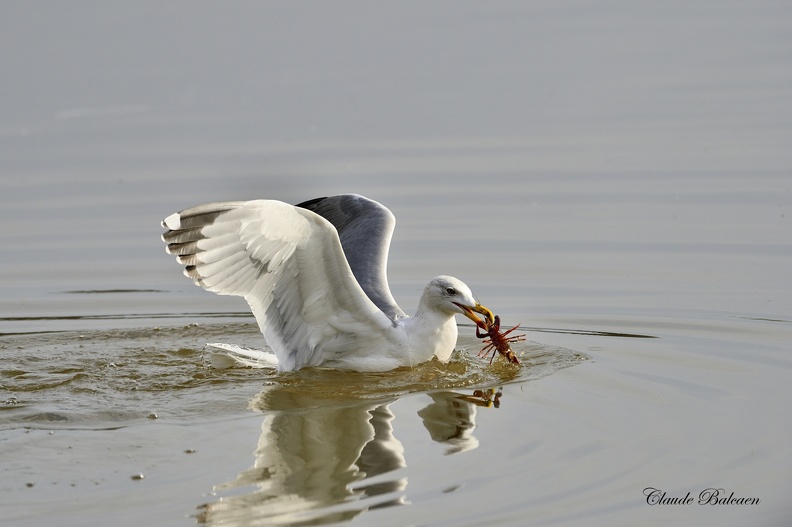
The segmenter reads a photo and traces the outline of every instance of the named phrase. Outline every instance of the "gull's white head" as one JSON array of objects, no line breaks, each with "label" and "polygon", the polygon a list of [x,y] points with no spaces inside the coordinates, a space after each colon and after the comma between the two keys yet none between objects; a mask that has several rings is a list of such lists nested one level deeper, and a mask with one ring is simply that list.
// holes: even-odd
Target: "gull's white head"
[{"label": "gull's white head", "polygon": [[493,314],[489,309],[479,304],[469,287],[459,279],[449,276],[438,276],[431,280],[424,290],[421,302],[430,308],[449,315],[462,314],[469,318],[478,324],[481,320],[474,312],[483,314],[488,321],[492,322]]}]

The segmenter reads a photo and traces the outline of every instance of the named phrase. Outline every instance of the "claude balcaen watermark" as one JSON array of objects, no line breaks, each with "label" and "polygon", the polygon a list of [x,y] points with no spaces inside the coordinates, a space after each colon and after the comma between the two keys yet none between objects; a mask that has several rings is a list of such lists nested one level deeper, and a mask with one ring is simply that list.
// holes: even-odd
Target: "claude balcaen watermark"
[{"label": "claude balcaen watermark", "polygon": [[727,493],[723,488],[707,488],[699,492],[697,496],[692,495],[689,491],[685,496],[670,496],[664,491],[651,487],[646,487],[643,491],[648,505],[689,505],[693,504],[702,505],[760,505],[760,499],[752,497],[743,497],[735,496],[734,492]]}]

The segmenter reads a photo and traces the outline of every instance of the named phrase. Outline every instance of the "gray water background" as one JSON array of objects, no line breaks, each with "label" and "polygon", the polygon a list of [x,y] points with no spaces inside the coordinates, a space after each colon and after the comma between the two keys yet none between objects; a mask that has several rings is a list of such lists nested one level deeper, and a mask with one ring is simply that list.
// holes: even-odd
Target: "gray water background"
[{"label": "gray water background", "polygon": [[[358,525],[788,525],[790,518],[790,343],[792,339],[792,140],[792,9],[784,2],[695,2],[680,3],[585,2],[215,3],[4,3],[0,8],[0,223],[0,403],[0,515],[9,525],[136,525],[352,523]],[[458,275],[509,324],[523,323],[530,342],[521,345],[525,365],[517,374],[474,358],[479,346],[469,326],[461,326],[460,354],[449,368],[424,368],[377,377],[279,376],[256,370],[213,370],[204,364],[203,343],[215,341],[264,346],[242,300],[208,294],[190,284],[159,242],[159,220],[178,209],[209,201],[266,197],[292,202],[340,192],[357,192],[384,202],[398,218],[388,270],[394,295],[407,311],[413,309],[424,283],[439,273]],[[649,505],[643,492],[649,486],[679,497],[713,488],[760,499],[759,505]],[[501,388],[500,408],[479,407],[467,400],[475,388]]]}]

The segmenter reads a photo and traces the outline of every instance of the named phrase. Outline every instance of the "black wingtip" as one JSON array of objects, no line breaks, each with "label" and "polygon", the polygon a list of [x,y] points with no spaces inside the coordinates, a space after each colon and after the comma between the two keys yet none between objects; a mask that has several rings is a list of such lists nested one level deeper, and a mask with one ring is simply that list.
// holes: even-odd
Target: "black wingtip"
[{"label": "black wingtip", "polygon": [[309,210],[314,210],[318,204],[327,199],[327,196],[321,197],[305,201],[296,205],[295,206]]}]

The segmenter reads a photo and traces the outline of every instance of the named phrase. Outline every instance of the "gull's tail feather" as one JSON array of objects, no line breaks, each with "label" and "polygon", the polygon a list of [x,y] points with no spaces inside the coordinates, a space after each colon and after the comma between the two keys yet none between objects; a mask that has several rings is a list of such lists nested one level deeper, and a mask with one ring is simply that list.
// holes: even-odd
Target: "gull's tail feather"
[{"label": "gull's tail feather", "polygon": [[217,369],[226,369],[238,365],[256,368],[276,368],[278,363],[277,358],[273,352],[262,351],[231,344],[217,343],[207,343],[210,353],[210,361],[212,366]]}]

